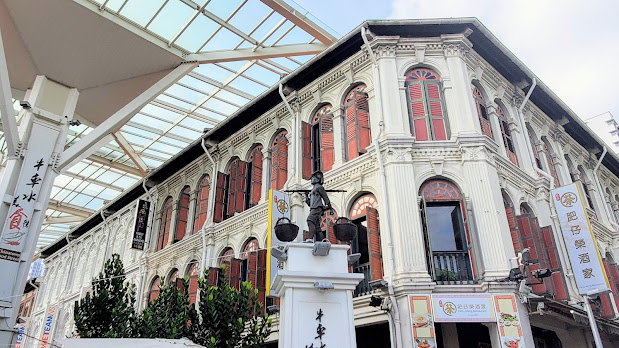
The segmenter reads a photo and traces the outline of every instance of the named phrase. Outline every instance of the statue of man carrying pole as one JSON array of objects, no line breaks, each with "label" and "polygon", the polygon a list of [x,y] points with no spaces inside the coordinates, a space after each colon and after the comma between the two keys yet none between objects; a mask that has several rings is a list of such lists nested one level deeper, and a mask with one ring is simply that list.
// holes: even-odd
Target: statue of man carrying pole
[{"label": "statue of man carrying pole", "polygon": [[310,208],[310,213],[307,218],[307,220],[309,231],[309,238],[311,242],[318,241],[322,241],[325,237],[320,227],[320,220],[324,211],[331,209],[331,204],[326,191],[323,186],[323,173],[320,171],[315,171],[311,177],[311,182],[313,186],[310,192],[306,192],[306,203]]}]

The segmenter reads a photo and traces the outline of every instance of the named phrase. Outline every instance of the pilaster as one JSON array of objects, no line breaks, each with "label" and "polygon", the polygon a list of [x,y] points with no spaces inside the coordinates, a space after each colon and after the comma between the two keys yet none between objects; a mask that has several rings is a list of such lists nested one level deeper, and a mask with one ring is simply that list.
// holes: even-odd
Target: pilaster
[{"label": "pilaster", "polygon": [[[474,253],[476,244],[480,247],[475,253],[481,257],[484,272],[480,275],[487,280],[495,278],[503,278],[508,275],[510,267],[508,259],[514,257],[513,248],[507,220],[503,210],[503,201],[500,189],[499,177],[493,163],[492,153],[487,144],[477,143],[461,144],[463,166],[463,173],[469,186],[468,195],[474,208],[474,217],[477,227],[477,235],[472,234],[473,238],[477,240],[473,247]],[[478,268],[478,272],[483,270]]]},{"label": "pilaster", "polygon": [[179,208],[180,200],[176,199],[173,203],[172,218],[170,224],[170,229],[168,233],[168,245],[173,244],[174,242],[175,235],[178,217],[178,212]]},{"label": "pilaster", "polygon": [[269,166],[271,159],[272,154],[271,153],[270,144],[267,144],[267,146],[263,147],[262,153],[263,157],[262,168],[262,177],[261,194],[259,204],[263,202],[268,199],[268,192],[271,187],[270,176],[270,172],[271,166]]},{"label": "pilaster", "polygon": [[449,89],[445,88],[445,97],[447,104],[448,117],[452,131],[452,137],[459,134],[480,134],[481,130],[475,110],[475,106],[470,88],[470,80],[468,75],[467,68],[464,58],[468,55],[472,45],[462,34],[455,35],[443,35],[443,48],[449,71],[450,81]]},{"label": "pilaster", "polygon": [[334,147],[334,164],[333,168],[336,168],[343,164],[346,153],[344,146],[344,137],[343,126],[344,122],[343,107],[334,108],[332,109],[333,117]]},{"label": "pilaster", "polygon": [[493,139],[497,144],[499,148],[498,152],[499,152],[501,156],[506,156],[506,150],[502,135],[499,118],[496,109],[496,105],[492,101],[487,107],[487,111],[489,116],[492,132],[494,139]]},{"label": "pilaster", "polygon": [[377,64],[379,68],[380,92],[379,99],[380,97],[383,110],[379,111],[383,114],[386,135],[391,136],[403,136],[409,134],[407,123],[401,107],[402,101],[400,98],[397,66],[396,63],[396,39],[391,42],[380,43],[375,49],[375,53],[377,58]]},{"label": "pilaster", "polygon": [[185,236],[186,237],[194,233],[196,233],[199,231],[194,231],[194,222],[196,210],[198,193],[199,193],[198,189],[191,191],[190,196],[190,201],[186,227]]}]

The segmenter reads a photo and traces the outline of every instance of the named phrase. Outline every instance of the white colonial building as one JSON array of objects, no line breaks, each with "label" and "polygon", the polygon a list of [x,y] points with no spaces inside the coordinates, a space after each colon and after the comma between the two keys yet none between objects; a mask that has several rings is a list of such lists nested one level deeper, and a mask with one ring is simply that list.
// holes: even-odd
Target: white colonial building
[{"label": "white colonial building", "polygon": [[[335,214],[325,216],[323,228],[329,229],[337,216],[349,217],[360,229],[351,249],[363,255],[352,271],[367,275],[356,291],[354,300],[358,347],[459,347],[503,347],[511,341],[523,347],[588,347],[592,339],[562,239],[549,189],[578,182],[587,198],[588,212],[616,297],[619,284],[618,261],[619,157],[613,152],[604,152],[603,144],[566,105],[476,19],[368,21],[291,74],[144,179],[42,252],[47,268],[30,321],[29,334],[40,337],[49,308],[54,309],[53,337],[71,334],[73,303],[89,290],[90,282],[113,252],[122,255],[129,281],[137,284],[139,308],[158,295],[158,285],[180,276],[190,276],[189,294],[195,300],[197,277],[202,269],[229,263],[231,281],[250,280],[265,295],[268,190],[309,189],[308,174],[319,169],[325,173],[325,188],[347,191],[330,195]],[[506,280],[512,268],[517,268],[516,254],[528,246],[537,268],[549,269],[553,275],[542,280],[528,277],[533,293],[520,293],[518,283]],[[597,309],[602,337],[608,347],[619,345],[615,300],[604,294]],[[153,202],[144,251],[131,249],[138,198]],[[307,209],[300,194],[291,195],[292,220],[306,230]],[[383,299],[382,309],[368,305],[373,295]]]}]

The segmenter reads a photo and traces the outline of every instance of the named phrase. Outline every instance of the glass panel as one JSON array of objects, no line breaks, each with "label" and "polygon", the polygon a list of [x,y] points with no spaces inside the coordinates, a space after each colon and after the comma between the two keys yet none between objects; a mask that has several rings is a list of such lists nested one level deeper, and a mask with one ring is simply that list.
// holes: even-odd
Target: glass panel
[{"label": "glass panel", "polygon": [[432,204],[428,204],[427,210],[428,231],[431,236],[431,246],[433,251],[457,251],[466,250],[462,234],[462,227],[459,207],[457,202],[449,204],[442,204],[438,205]]}]

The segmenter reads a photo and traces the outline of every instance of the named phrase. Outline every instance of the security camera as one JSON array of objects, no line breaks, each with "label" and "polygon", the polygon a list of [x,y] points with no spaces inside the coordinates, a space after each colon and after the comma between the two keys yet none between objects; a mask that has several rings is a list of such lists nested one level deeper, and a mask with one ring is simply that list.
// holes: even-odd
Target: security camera
[{"label": "security camera", "polygon": [[288,256],[286,251],[284,251],[278,248],[272,248],[271,251],[271,255],[280,261],[284,262],[287,261]]},{"label": "security camera", "polygon": [[353,265],[360,259],[361,255],[360,253],[353,253],[355,254],[348,255],[348,265]]},{"label": "security camera", "polygon": [[325,290],[334,289],[334,286],[332,282],[324,281],[317,281],[315,282],[314,283],[314,287],[320,290]]},{"label": "security camera", "polygon": [[541,279],[549,277],[552,275],[552,271],[549,269],[538,269],[540,270],[535,270],[531,272],[534,277],[538,279]]},{"label": "security camera", "polygon": [[21,106],[25,109],[31,109],[31,104],[27,101],[20,101],[20,106]]}]

